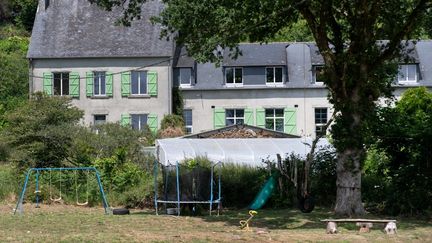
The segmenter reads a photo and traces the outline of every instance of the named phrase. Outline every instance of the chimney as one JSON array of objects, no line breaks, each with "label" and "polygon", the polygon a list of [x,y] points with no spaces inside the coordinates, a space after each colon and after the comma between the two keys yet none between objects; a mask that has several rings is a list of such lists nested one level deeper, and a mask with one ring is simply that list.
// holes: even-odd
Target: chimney
[{"label": "chimney", "polygon": [[48,7],[50,2],[50,0],[44,0],[45,5],[44,3],[45,7],[45,11]]}]

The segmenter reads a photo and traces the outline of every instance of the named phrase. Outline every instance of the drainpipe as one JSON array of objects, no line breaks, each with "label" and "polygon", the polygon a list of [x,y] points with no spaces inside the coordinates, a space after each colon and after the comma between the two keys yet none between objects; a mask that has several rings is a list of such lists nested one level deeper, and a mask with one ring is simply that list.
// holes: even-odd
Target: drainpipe
[{"label": "drainpipe", "polygon": [[33,82],[34,70],[33,59],[31,58],[29,58],[29,97],[30,99],[34,91],[34,80]]}]

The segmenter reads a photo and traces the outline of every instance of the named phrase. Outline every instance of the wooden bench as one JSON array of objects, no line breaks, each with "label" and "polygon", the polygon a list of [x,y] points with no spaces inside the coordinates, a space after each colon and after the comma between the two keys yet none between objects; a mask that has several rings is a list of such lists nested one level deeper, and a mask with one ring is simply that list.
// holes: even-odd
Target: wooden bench
[{"label": "wooden bench", "polygon": [[321,222],[327,222],[327,227],[326,231],[328,234],[332,234],[337,233],[337,224],[338,222],[345,223],[356,223],[356,225],[360,227],[359,232],[363,233],[364,232],[369,232],[371,227],[373,227],[373,223],[381,223],[386,224],[384,231],[388,234],[397,234],[396,220],[376,219],[323,219],[325,220],[321,220]]}]

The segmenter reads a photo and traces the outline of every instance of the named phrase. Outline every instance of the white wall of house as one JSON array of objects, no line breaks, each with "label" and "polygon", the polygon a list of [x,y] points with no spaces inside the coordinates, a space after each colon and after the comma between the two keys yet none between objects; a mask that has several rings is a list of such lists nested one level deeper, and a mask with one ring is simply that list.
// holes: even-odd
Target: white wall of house
[{"label": "white wall of house", "polygon": [[315,108],[327,108],[328,112],[327,117],[330,118],[332,114],[332,110],[327,98],[327,91],[323,88],[289,89],[285,88],[267,88],[263,89],[230,89],[208,90],[201,90],[203,91],[182,89],[182,93],[185,100],[184,109],[192,109],[193,133],[214,129],[214,108],[211,107],[228,109],[239,108],[252,108],[254,111],[254,125],[256,125],[256,108],[284,108],[288,107],[296,109],[296,115],[297,135],[306,136],[315,136]]},{"label": "white wall of house", "polygon": [[[78,72],[80,77],[80,94],[79,98],[73,98],[72,103],[85,112],[84,118],[82,122],[87,125],[92,125],[94,122],[94,115],[106,115],[107,122],[119,122],[122,114],[157,114],[159,123],[163,116],[170,113],[171,109],[171,71],[170,62],[166,61],[169,57],[161,57],[159,58],[103,58],[49,59],[35,59],[31,60],[31,72],[34,77],[30,86],[31,92],[43,91],[43,79],[37,77],[43,77],[43,73],[56,72]],[[155,71],[158,75],[158,92],[157,97],[122,97],[121,90],[121,75],[116,73],[138,68],[144,66],[149,66],[139,70],[148,71]],[[94,71],[105,71],[114,73],[113,80],[113,96],[97,98],[86,96],[86,72],[91,72]]]}]

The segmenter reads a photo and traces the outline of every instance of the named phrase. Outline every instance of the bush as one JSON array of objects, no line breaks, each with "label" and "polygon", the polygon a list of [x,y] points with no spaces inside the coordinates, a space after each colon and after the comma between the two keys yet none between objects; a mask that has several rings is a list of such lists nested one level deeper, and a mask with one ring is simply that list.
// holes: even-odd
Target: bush
[{"label": "bush", "polygon": [[263,184],[269,176],[269,172],[262,168],[255,167],[244,165],[225,163],[222,168],[222,173],[221,177],[222,185],[222,193],[223,205],[227,207],[243,208],[248,206],[252,201],[263,185]]},{"label": "bush", "polygon": [[17,172],[13,166],[9,164],[0,164],[0,202],[5,201],[10,201],[14,202],[15,199],[17,194],[19,181],[18,177],[16,176]]},{"label": "bush", "polygon": [[67,164],[67,160],[72,141],[72,136],[75,132],[78,121],[82,118],[83,112],[72,106],[70,99],[63,97],[49,97],[42,93],[36,93],[33,98],[23,105],[6,115],[6,121],[8,125],[2,131],[1,138],[2,142],[6,143],[11,150],[11,161],[19,162],[21,167],[58,167]]},{"label": "bush", "polygon": [[114,205],[122,205],[128,207],[142,207],[151,204],[153,183],[153,178],[150,173],[146,173],[135,164],[130,161],[125,160],[125,151],[119,150],[116,155],[109,158],[98,159],[94,162],[94,166],[100,171],[104,187],[108,195],[109,202]]},{"label": "bush", "polygon": [[311,166],[311,172],[310,176],[311,184],[311,193],[315,198],[316,204],[324,206],[330,206],[334,204],[336,197],[336,164],[337,162],[335,153],[328,150],[324,150],[319,152],[315,155],[314,160]]}]

